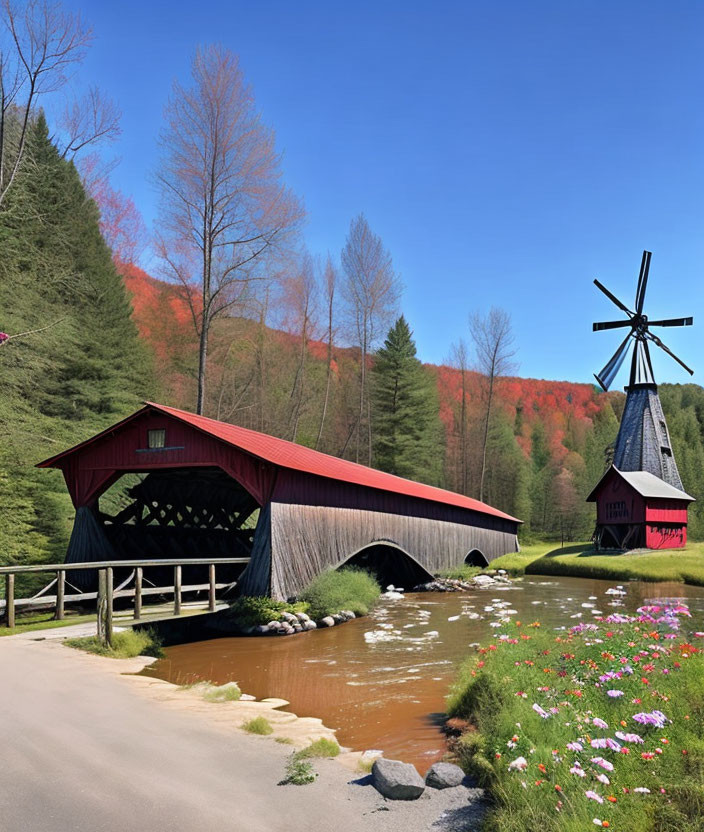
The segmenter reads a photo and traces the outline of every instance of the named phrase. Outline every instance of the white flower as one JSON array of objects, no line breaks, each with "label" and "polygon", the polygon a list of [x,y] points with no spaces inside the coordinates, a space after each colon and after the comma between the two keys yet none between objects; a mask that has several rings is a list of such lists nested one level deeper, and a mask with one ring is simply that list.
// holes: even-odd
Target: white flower
[{"label": "white flower", "polygon": [[527,760],[522,755],[511,762],[508,767],[509,771],[521,770],[525,770],[528,765]]}]

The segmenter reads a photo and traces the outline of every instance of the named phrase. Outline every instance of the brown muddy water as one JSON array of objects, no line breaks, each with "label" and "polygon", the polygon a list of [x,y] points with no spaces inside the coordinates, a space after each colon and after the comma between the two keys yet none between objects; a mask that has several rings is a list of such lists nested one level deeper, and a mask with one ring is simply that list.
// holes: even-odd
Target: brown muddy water
[{"label": "brown muddy water", "polygon": [[300,716],[316,716],[336,731],[340,743],[355,750],[382,749],[387,757],[414,763],[422,773],[446,751],[441,727],[444,719],[445,698],[459,663],[472,652],[472,644],[488,640],[499,617],[508,616],[526,623],[539,620],[544,627],[568,627],[602,612],[631,611],[650,600],[681,599],[691,607],[691,629],[704,629],[704,589],[676,584],[625,583],[626,596],[605,595],[614,582],[572,578],[534,579],[463,593],[414,593],[395,601],[382,600],[370,615],[333,628],[287,637],[251,637],[221,638],[167,648],[165,657],[144,672],[180,685],[206,679],[219,684],[235,680],[244,691],[259,698],[278,697],[288,700],[290,710]]}]

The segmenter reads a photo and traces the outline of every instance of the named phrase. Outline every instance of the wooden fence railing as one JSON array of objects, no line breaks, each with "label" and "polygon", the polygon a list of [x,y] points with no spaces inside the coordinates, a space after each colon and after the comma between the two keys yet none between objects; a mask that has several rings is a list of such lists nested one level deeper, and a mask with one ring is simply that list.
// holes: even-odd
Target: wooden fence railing
[{"label": "wooden fence railing", "polygon": [[[133,619],[140,620],[142,616],[142,600],[145,595],[174,594],[174,615],[181,615],[182,593],[208,589],[208,611],[216,611],[216,590],[229,585],[216,583],[216,566],[250,563],[248,558],[185,558],[181,559],[157,559],[102,561],[83,563],[44,564],[0,567],[0,575],[5,577],[4,619],[7,628],[16,627],[16,612],[18,608],[55,606],[55,620],[64,619],[66,604],[97,599],[97,635],[109,644],[112,640],[114,599],[121,597],[134,597]],[[15,598],[15,576],[29,573],[55,573],[56,595],[40,595],[22,599]],[[84,570],[98,570],[98,592],[66,594],[66,573]],[[173,585],[158,587],[144,587],[143,569],[150,567],[164,567],[173,566]],[[207,583],[182,586],[182,566],[207,566],[208,574]],[[115,590],[114,586],[114,572],[116,568],[133,570],[132,575]],[[134,589],[124,589],[134,579]]]}]

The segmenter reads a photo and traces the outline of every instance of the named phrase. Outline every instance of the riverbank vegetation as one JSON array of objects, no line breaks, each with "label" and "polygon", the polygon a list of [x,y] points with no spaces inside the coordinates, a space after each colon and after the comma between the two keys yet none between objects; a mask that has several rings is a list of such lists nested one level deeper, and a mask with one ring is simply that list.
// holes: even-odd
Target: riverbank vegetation
[{"label": "riverbank vegetation", "polygon": [[318,575],[299,595],[299,599],[308,605],[308,614],[315,620],[349,609],[357,615],[366,615],[381,593],[381,586],[368,572],[352,567],[336,570],[329,570]]},{"label": "riverbank vegetation", "polygon": [[368,572],[350,567],[337,570],[329,570],[316,577],[299,595],[297,600],[293,602],[278,601],[264,596],[245,596],[237,599],[229,609],[228,615],[235,620],[241,628],[245,629],[275,621],[282,621],[286,614],[306,613],[312,620],[317,621],[327,616],[336,614],[344,610],[349,610],[358,615],[366,615],[381,593],[381,586]]},{"label": "riverbank vegetation", "polygon": [[556,632],[542,632],[539,623],[504,622],[491,641],[462,667],[447,704],[451,715],[468,721],[472,728],[458,740],[457,749],[464,769],[490,790],[492,805],[483,828],[492,832],[575,832],[595,826],[633,832],[691,832],[704,829],[704,655],[694,642],[704,641],[704,633],[678,635],[678,627],[687,625],[687,607],[642,607],[636,616],[617,614]]},{"label": "riverbank vegetation", "polygon": [[661,551],[645,550],[633,552],[596,552],[590,542],[555,549],[553,544],[545,543],[525,547],[521,552],[508,554],[491,562],[491,568],[504,569],[510,574],[566,576],[615,580],[669,581],[704,586],[704,543],[690,542],[685,548]]},{"label": "riverbank vegetation", "polygon": [[271,724],[266,718],[259,716],[251,719],[242,724],[241,728],[248,733],[265,736],[271,735],[274,729]]},{"label": "riverbank vegetation", "polygon": [[68,639],[64,640],[65,645],[98,655],[121,659],[135,657],[140,655],[161,658],[164,654],[161,646],[155,635],[149,630],[137,630],[130,629],[113,633],[112,640],[112,645],[108,645],[99,640],[96,636]]}]

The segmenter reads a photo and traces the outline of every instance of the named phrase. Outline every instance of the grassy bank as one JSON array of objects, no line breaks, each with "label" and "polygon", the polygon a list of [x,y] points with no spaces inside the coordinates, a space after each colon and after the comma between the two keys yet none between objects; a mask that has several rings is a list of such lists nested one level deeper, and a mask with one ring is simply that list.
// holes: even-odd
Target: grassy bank
[{"label": "grassy bank", "polygon": [[560,548],[551,543],[545,543],[529,546],[519,553],[506,555],[492,562],[491,567],[506,569],[510,574],[553,575],[609,579],[614,580],[672,581],[704,586],[704,543],[696,542],[678,550],[602,553],[595,552],[590,543],[580,543]]},{"label": "grassy bank", "polygon": [[68,646],[98,655],[114,658],[131,658],[141,655],[159,657],[164,655],[159,642],[149,630],[134,630],[130,629],[122,632],[113,633],[112,646],[108,646],[99,641],[97,637],[88,637],[67,639],[64,643]]},{"label": "grassy bank", "polygon": [[687,832],[704,829],[704,653],[672,630],[684,610],[644,607],[637,618],[614,614],[600,623],[581,624],[559,634],[541,631],[537,622],[523,627],[517,622],[504,624],[492,641],[464,665],[448,701],[450,714],[468,720],[474,728],[459,739],[458,749],[463,767],[489,789],[494,802],[483,827],[492,832],[575,832],[597,826],[631,832]]}]

